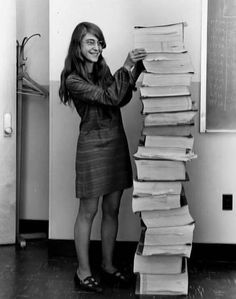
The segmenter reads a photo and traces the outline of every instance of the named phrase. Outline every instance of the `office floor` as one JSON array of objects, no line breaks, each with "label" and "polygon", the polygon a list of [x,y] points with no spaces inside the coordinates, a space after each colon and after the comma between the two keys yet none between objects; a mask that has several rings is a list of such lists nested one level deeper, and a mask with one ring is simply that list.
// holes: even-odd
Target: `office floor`
[{"label": "office floor", "polygon": [[[20,249],[13,246],[0,246],[0,299],[25,298],[36,299],[40,298],[47,299],[70,299],[74,298],[85,299],[92,299],[99,298],[110,299],[127,298],[152,299],[157,298],[159,299],[166,298],[165,296],[135,296],[134,291],[135,286],[133,285],[125,289],[121,289],[116,287],[105,286],[103,294],[92,294],[76,290],[73,281],[73,276],[77,265],[75,257],[50,256],[48,252],[48,240],[37,240],[28,242],[25,249]],[[232,262],[208,262],[199,260],[189,262],[189,295],[180,297],[170,296],[168,298],[209,299],[236,299],[236,263]],[[99,279],[99,267],[94,269],[97,276]],[[132,267],[132,259],[127,266]]]}]

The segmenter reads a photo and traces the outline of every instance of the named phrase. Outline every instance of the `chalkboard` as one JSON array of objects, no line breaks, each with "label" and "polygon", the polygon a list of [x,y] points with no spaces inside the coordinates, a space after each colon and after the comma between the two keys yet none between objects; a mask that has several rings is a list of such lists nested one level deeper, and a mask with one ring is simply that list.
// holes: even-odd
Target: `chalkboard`
[{"label": "chalkboard", "polygon": [[206,28],[206,58],[205,56],[206,69],[205,84],[202,82],[206,89],[201,93],[201,97],[204,97],[204,91],[205,93],[205,104],[203,100],[200,105],[205,105],[205,113],[201,113],[201,116],[206,118],[200,122],[205,124],[201,127],[201,131],[229,131],[236,132],[236,0],[203,0],[208,2],[206,9],[207,11],[206,15],[207,19],[205,23]]}]

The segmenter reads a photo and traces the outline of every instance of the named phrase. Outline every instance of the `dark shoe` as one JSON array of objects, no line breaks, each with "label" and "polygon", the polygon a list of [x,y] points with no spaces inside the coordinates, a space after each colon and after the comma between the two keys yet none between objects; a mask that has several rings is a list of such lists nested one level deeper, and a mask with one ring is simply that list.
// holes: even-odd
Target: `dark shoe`
[{"label": "dark shoe", "polygon": [[131,285],[132,281],[132,277],[129,275],[118,270],[112,273],[107,272],[106,270],[102,269],[102,280],[106,283],[110,284],[111,285],[118,284],[119,286],[126,287]]},{"label": "dark shoe", "polygon": [[82,280],[78,277],[77,273],[75,273],[74,278],[75,285],[78,287],[82,290],[88,291],[90,292],[101,293],[103,290],[99,283],[93,276],[89,276]]}]

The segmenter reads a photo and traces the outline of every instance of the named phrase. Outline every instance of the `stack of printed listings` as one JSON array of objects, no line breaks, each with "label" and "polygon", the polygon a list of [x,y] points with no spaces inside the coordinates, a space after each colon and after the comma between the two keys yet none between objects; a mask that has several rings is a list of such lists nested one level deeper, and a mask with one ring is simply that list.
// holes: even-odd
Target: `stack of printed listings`
[{"label": "stack of printed listings", "polygon": [[133,212],[139,214],[141,226],[141,235],[134,258],[134,271],[137,275],[136,286],[136,294],[184,295],[188,294],[188,275],[187,260],[191,254],[194,226],[194,220],[191,215],[185,194],[183,183],[189,180],[185,164],[197,157],[193,150],[194,140],[193,135],[194,120],[197,110],[191,97],[190,85],[194,71],[189,53],[185,50],[184,39],[184,23],[179,23],[161,26],[145,27],[134,27],[135,48],[145,48],[148,54],[143,62],[145,70],[142,74],[142,81],[140,89],[140,99],[142,103],[142,112],[143,122],[142,133],[140,137],[140,143],[134,156],[137,174],[134,184],[132,203]]}]

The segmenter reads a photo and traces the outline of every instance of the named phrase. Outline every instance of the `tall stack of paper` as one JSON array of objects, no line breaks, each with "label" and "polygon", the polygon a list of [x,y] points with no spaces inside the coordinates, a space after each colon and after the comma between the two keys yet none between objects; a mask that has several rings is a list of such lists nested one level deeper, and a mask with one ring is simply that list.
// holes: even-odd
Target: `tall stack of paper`
[{"label": "tall stack of paper", "polygon": [[184,40],[184,23],[179,23],[162,26],[144,27],[135,27],[134,33],[135,41],[135,48],[144,47],[148,54],[144,61],[145,70],[142,75],[142,81],[140,92],[143,109],[142,114],[144,119],[140,143],[134,156],[137,173],[137,177],[134,183],[134,189],[132,203],[133,213],[139,213],[142,227],[141,233],[134,259],[134,272],[137,273],[136,293],[141,294],[186,295],[188,291],[188,279],[187,260],[191,253],[194,227],[194,221],[190,213],[182,182],[189,180],[186,170],[186,163],[196,157],[193,151],[194,140],[192,133],[196,111],[191,96],[190,87],[193,71],[190,55],[185,49]]}]

